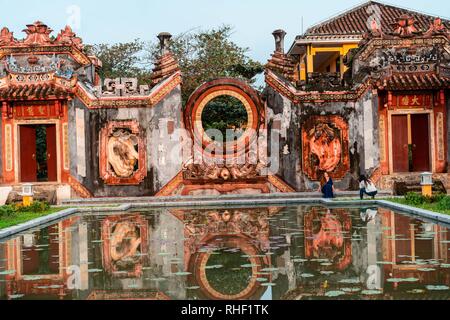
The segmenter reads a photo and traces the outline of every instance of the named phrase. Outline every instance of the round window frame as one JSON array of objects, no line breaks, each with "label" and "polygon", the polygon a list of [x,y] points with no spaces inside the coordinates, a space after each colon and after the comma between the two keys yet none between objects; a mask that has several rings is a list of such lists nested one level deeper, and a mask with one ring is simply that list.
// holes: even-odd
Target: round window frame
[{"label": "round window frame", "polygon": [[[246,83],[242,81],[234,79],[219,79],[205,84],[196,90],[189,100],[184,114],[186,128],[191,134],[194,142],[194,146],[206,156],[212,158],[221,157],[225,159],[233,158],[248,152],[251,146],[258,138],[258,132],[262,126],[265,126],[263,108],[258,93]],[[203,126],[202,115],[204,110],[209,103],[220,96],[230,96],[239,100],[243,105],[247,113],[247,128],[239,139],[235,141],[229,141],[214,145],[214,141],[206,133]],[[213,154],[212,151],[219,148],[224,151],[219,155]],[[243,149],[238,147],[244,146]]]}]

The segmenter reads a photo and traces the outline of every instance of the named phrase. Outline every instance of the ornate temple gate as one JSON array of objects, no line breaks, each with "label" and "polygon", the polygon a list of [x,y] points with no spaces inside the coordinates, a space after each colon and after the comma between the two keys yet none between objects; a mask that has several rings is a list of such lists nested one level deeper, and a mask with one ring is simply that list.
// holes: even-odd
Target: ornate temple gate
[{"label": "ornate temple gate", "polygon": [[2,107],[2,138],[3,164],[2,169],[3,183],[14,184],[29,182],[52,183],[67,182],[69,176],[68,123],[67,100],[45,100],[43,101],[25,101],[3,102]]},{"label": "ornate temple gate", "polygon": [[445,95],[443,91],[436,92],[426,91],[418,92],[388,92],[385,103],[380,103],[380,157],[383,174],[393,174],[416,173],[428,171],[435,173],[442,173],[446,172],[447,152],[447,140],[446,129],[447,113],[445,105]]},{"label": "ornate temple gate", "polygon": [[[265,106],[258,92],[245,82],[241,80],[230,78],[221,78],[205,83],[194,92],[187,103],[184,113],[184,123],[188,136],[184,141],[183,162],[182,172],[156,195],[160,196],[179,195],[187,196],[233,194],[265,194],[275,192],[295,192],[293,188],[269,171],[268,148],[266,114]],[[233,98],[241,105],[247,116],[247,123],[242,127],[240,136],[235,136],[233,140],[220,142],[214,137],[209,136],[208,131],[203,122],[203,116],[207,113],[209,103],[221,97]]]}]

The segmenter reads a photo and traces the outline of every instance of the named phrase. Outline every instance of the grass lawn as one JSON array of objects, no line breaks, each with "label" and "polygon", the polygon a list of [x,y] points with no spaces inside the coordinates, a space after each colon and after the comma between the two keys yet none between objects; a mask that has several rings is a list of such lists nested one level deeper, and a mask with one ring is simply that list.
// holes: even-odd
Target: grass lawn
[{"label": "grass lawn", "polygon": [[0,220],[0,230],[3,229],[24,223],[29,221],[35,219],[55,213],[65,209],[63,208],[52,208],[46,211],[37,213],[31,212],[24,212],[18,213],[15,215],[11,217],[1,217]]},{"label": "grass lawn", "polygon": [[384,199],[384,200],[400,204],[418,208],[444,214],[450,215],[450,210],[440,210],[438,207],[438,203],[426,203],[419,205],[413,205],[409,203],[406,199],[402,198],[392,198],[390,199]]}]

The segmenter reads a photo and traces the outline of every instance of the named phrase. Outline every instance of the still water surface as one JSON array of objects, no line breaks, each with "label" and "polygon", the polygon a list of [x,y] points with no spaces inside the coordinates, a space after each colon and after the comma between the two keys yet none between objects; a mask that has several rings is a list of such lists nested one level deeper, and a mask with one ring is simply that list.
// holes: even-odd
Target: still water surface
[{"label": "still water surface", "polygon": [[89,215],[75,216],[45,228],[24,234],[0,243],[0,299],[71,299],[82,300],[149,299],[153,300],[176,299],[260,299],[264,300],[305,299],[450,299],[450,237],[448,228],[383,209],[374,208],[340,209],[301,206],[239,209],[207,209],[203,210],[167,209],[109,215]]}]

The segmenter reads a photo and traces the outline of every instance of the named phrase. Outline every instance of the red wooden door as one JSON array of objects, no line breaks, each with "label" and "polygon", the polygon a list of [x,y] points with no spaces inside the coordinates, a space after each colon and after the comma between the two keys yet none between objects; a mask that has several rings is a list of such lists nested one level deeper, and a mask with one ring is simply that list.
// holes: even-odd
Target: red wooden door
[{"label": "red wooden door", "polygon": [[49,125],[46,127],[47,149],[47,162],[48,176],[48,180],[49,182],[53,182],[57,181],[57,157],[56,134],[56,126],[54,125]]},{"label": "red wooden door", "polygon": [[407,115],[396,115],[392,117],[392,142],[393,164],[393,168],[394,172],[398,173],[402,173],[409,172],[409,156],[408,133],[408,119]]},{"label": "red wooden door", "polygon": [[20,172],[21,182],[37,182],[37,172],[36,149],[36,130],[34,126],[20,126]]},{"label": "red wooden door", "polygon": [[411,115],[412,145],[412,154],[413,172],[419,172],[430,171],[430,143],[429,120],[429,116],[426,114],[418,114],[416,115]]}]

